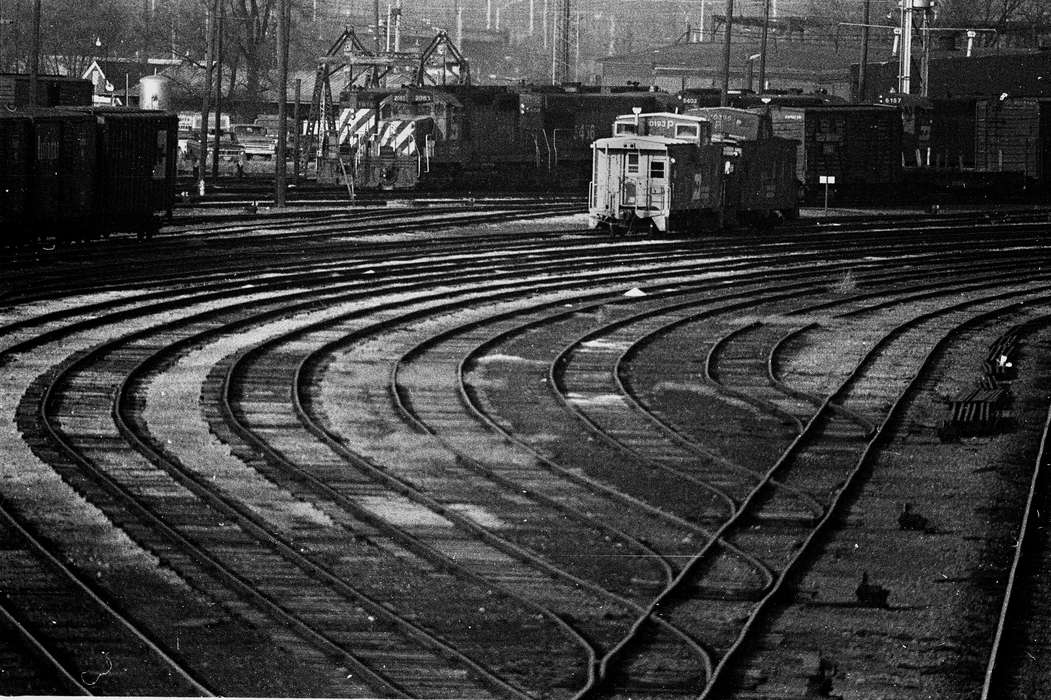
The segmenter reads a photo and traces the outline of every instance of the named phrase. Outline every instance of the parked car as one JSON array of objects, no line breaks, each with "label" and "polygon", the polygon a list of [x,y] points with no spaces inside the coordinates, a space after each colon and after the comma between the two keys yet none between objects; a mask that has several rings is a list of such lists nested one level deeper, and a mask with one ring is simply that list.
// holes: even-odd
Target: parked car
[{"label": "parked car", "polygon": [[[245,157],[245,147],[236,141],[231,133],[221,132],[218,153],[220,163],[242,163]],[[201,156],[201,149],[198,134],[186,141],[185,158],[192,161],[199,161]],[[210,131],[206,150],[207,162],[210,163],[214,147],[214,131]]]},{"label": "parked car", "polygon": [[243,146],[246,159],[251,159],[256,156],[266,159],[271,159],[276,151],[277,138],[271,135],[266,126],[255,124],[234,124],[231,128],[235,140]]}]

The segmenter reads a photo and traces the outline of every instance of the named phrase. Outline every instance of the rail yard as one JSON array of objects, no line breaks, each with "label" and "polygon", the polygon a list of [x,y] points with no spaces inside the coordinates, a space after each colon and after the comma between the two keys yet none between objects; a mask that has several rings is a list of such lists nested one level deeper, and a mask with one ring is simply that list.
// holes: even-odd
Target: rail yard
[{"label": "rail yard", "polygon": [[804,209],[799,220],[770,231],[695,236],[613,235],[590,230],[581,200],[404,201],[350,209],[321,202],[271,211],[229,202],[183,210],[150,242],[119,236],[83,245],[8,250],[0,290],[0,539],[0,686],[13,694],[224,695],[359,697],[948,698],[1045,696],[1050,688],[1045,480],[1051,341],[1047,208],[882,212]]},{"label": "rail yard", "polygon": [[362,3],[289,0],[73,3],[27,0],[0,13],[0,696],[247,697],[587,700],[1025,700],[1051,697],[1051,550],[1047,475],[1051,450],[1051,14],[1043,0],[920,0],[692,2],[641,0],[427,0]]}]

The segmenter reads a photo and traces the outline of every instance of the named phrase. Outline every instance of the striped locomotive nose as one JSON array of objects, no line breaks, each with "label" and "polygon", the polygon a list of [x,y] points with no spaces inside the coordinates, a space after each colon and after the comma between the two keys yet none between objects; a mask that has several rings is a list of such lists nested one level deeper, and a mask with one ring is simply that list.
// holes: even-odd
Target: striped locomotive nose
[{"label": "striped locomotive nose", "polygon": [[381,146],[390,146],[397,154],[410,155],[417,153],[415,139],[415,121],[409,120],[392,120],[380,124],[378,135],[378,141]]},{"label": "striped locomotive nose", "polygon": [[338,127],[341,135],[341,142],[356,146],[369,135],[375,124],[377,109],[363,109],[344,109],[340,115]]}]

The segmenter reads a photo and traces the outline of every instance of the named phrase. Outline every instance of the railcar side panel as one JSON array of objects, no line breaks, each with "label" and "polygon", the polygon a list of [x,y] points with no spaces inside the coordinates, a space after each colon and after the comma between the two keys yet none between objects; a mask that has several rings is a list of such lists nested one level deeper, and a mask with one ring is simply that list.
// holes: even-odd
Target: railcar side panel
[{"label": "railcar side panel", "polygon": [[36,236],[54,235],[60,239],[85,239],[92,236],[95,228],[96,179],[96,121],[91,115],[69,111],[56,110],[33,112],[33,158],[30,219],[34,222]]},{"label": "railcar side panel", "polygon": [[777,136],[800,141],[796,162],[796,176],[811,193],[821,190],[820,177],[834,176],[837,189],[863,195],[876,195],[896,188],[902,180],[901,150],[902,138],[901,114],[899,108],[880,105],[827,105],[810,107],[776,107],[769,110],[773,123],[773,131]]},{"label": "railcar side panel", "polygon": [[147,232],[156,228],[155,213],[170,210],[174,201],[175,155],[178,121],[175,114],[154,111],[112,108],[95,108],[89,111],[96,117],[98,129],[98,217],[106,232],[121,230]]},{"label": "railcar side panel", "polygon": [[976,98],[958,98],[933,100],[930,120],[931,124],[929,165],[938,168],[945,168],[961,171],[975,168],[976,120]]},{"label": "railcar side panel", "polygon": [[28,116],[0,113],[0,162],[3,166],[0,170],[0,246],[10,245],[23,241],[29,234],[29,199],[31,174],[32,122]]},{"label": "railcar side panel", "polygon": [[[38,75],[36,108],[44,108],[66,106],[90,106],[93,100],[94,86],[90,80],[54,75]],[[29,109],[29,75],[17,73],[0,73],[0,106],[9,111]]]},{"label": "railcar side panel", "polygon": [[734,169],[738,198],[735,204],[737,209],[756,213],[763,216],[773,213],[794,210],[797,206],[797,189],[795,177],[796,151],[796,142],[780,138],[772,138],[764,141],[747,141],[738,145],[739,154],[735,159]]},{"label": "railcar side panel", "polygon": [[1044,166],[1048,161],[1049,135],[1042,132],[1041,112],[1051,108],[1051,102],[1037,98],[1016,98],[1008,97],[1004,99],[989,99],[976,101],[976,132],[975,155],[976,167],[983,171],[1020,173],[1028,179],[1045,180]]}]

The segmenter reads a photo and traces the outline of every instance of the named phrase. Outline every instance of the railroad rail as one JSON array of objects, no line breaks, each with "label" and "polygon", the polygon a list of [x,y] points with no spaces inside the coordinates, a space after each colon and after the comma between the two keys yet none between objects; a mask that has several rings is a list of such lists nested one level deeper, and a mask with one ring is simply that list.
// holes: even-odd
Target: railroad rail
[{"label": "railroad rail", "polygon": [[[281,678],[289,694],[563,697],[640,692],[675,697],[753,688],[776,655],[807,647],[781,624],[786,610],[815,616],[804,579],[825,562],[824,547],[857,528],[856,505],[885,455],[916,449],[888,440],[935,433],[925,422],[905,424],[905,412],[974,378],[944,359],[958,347],[978,346],[974,373],[995,349],[1025,367],[1012,388],[1021,401],[1032,394],[1027,343],[1050,305],[1048,255],[1038,223],[992,221],[967,234],[945,221],[919,235],[864,223],[785,236],[710,241],[610,239],[546,228],[473,236],[465,229],[427,240],[383,241],[384,225],[412,225],[396,217],[362,225],[361,238],[325,229],[345,222],[303,221],[301,238],[246,237],[222,221],[197,251],[158,239],[140,248],[173,252],[173,266],[199,261],[189,275],[162,265],[136,279],[106,280],[103,264],[74,281],[42,259],[43,278],[34,291],[16,284],[0,309],[1,409],[18,420],[0,431],[0,484],[24,478],[45,488],[5,491],[6,535],[30,556],[54,559],[45,589],[87,584],[108,627],[123,634],[134,627],[155,644],[154,663],[200,683],[185,692],[263,692],[285,665],[237,676],[236,659],[273,658],[280,647],[307,671]],[[154,688],[123,668],[104,676],[74,635],[63,640],[28,612],[26,587],[0,607],[0,625],[17,632],[10,654],[34,658],[25,678],[52,673],[57,690],[94,692],[84,679],[118,692]],[[143,599],[126,598],[118,584],[131,569],[139,578],[130,591],[154,590],[215,623],[161,625]],[[897,613],[902,592],[828,603],[864,616],[866,629]],[[831,688],[835,665],[823,658],[802,664],[812,679],[782,675],[775,681]],[[207,661],[234,630],[255,630],[226,662]],[[953,537],[935,524],[909,530],[913,539]],[[1005,532],[1016,508],[1013,496],[987,505],[1003,510]],[[778,651],[763,641],[773,627],[794,645]],[[978,637],[998,638],[992,614]],[[240,245],[249,252],[239,261],[222,259]],[[80,533],[103,532],[94,549]],[[850,341],[825,348],[837,332]]]}]

